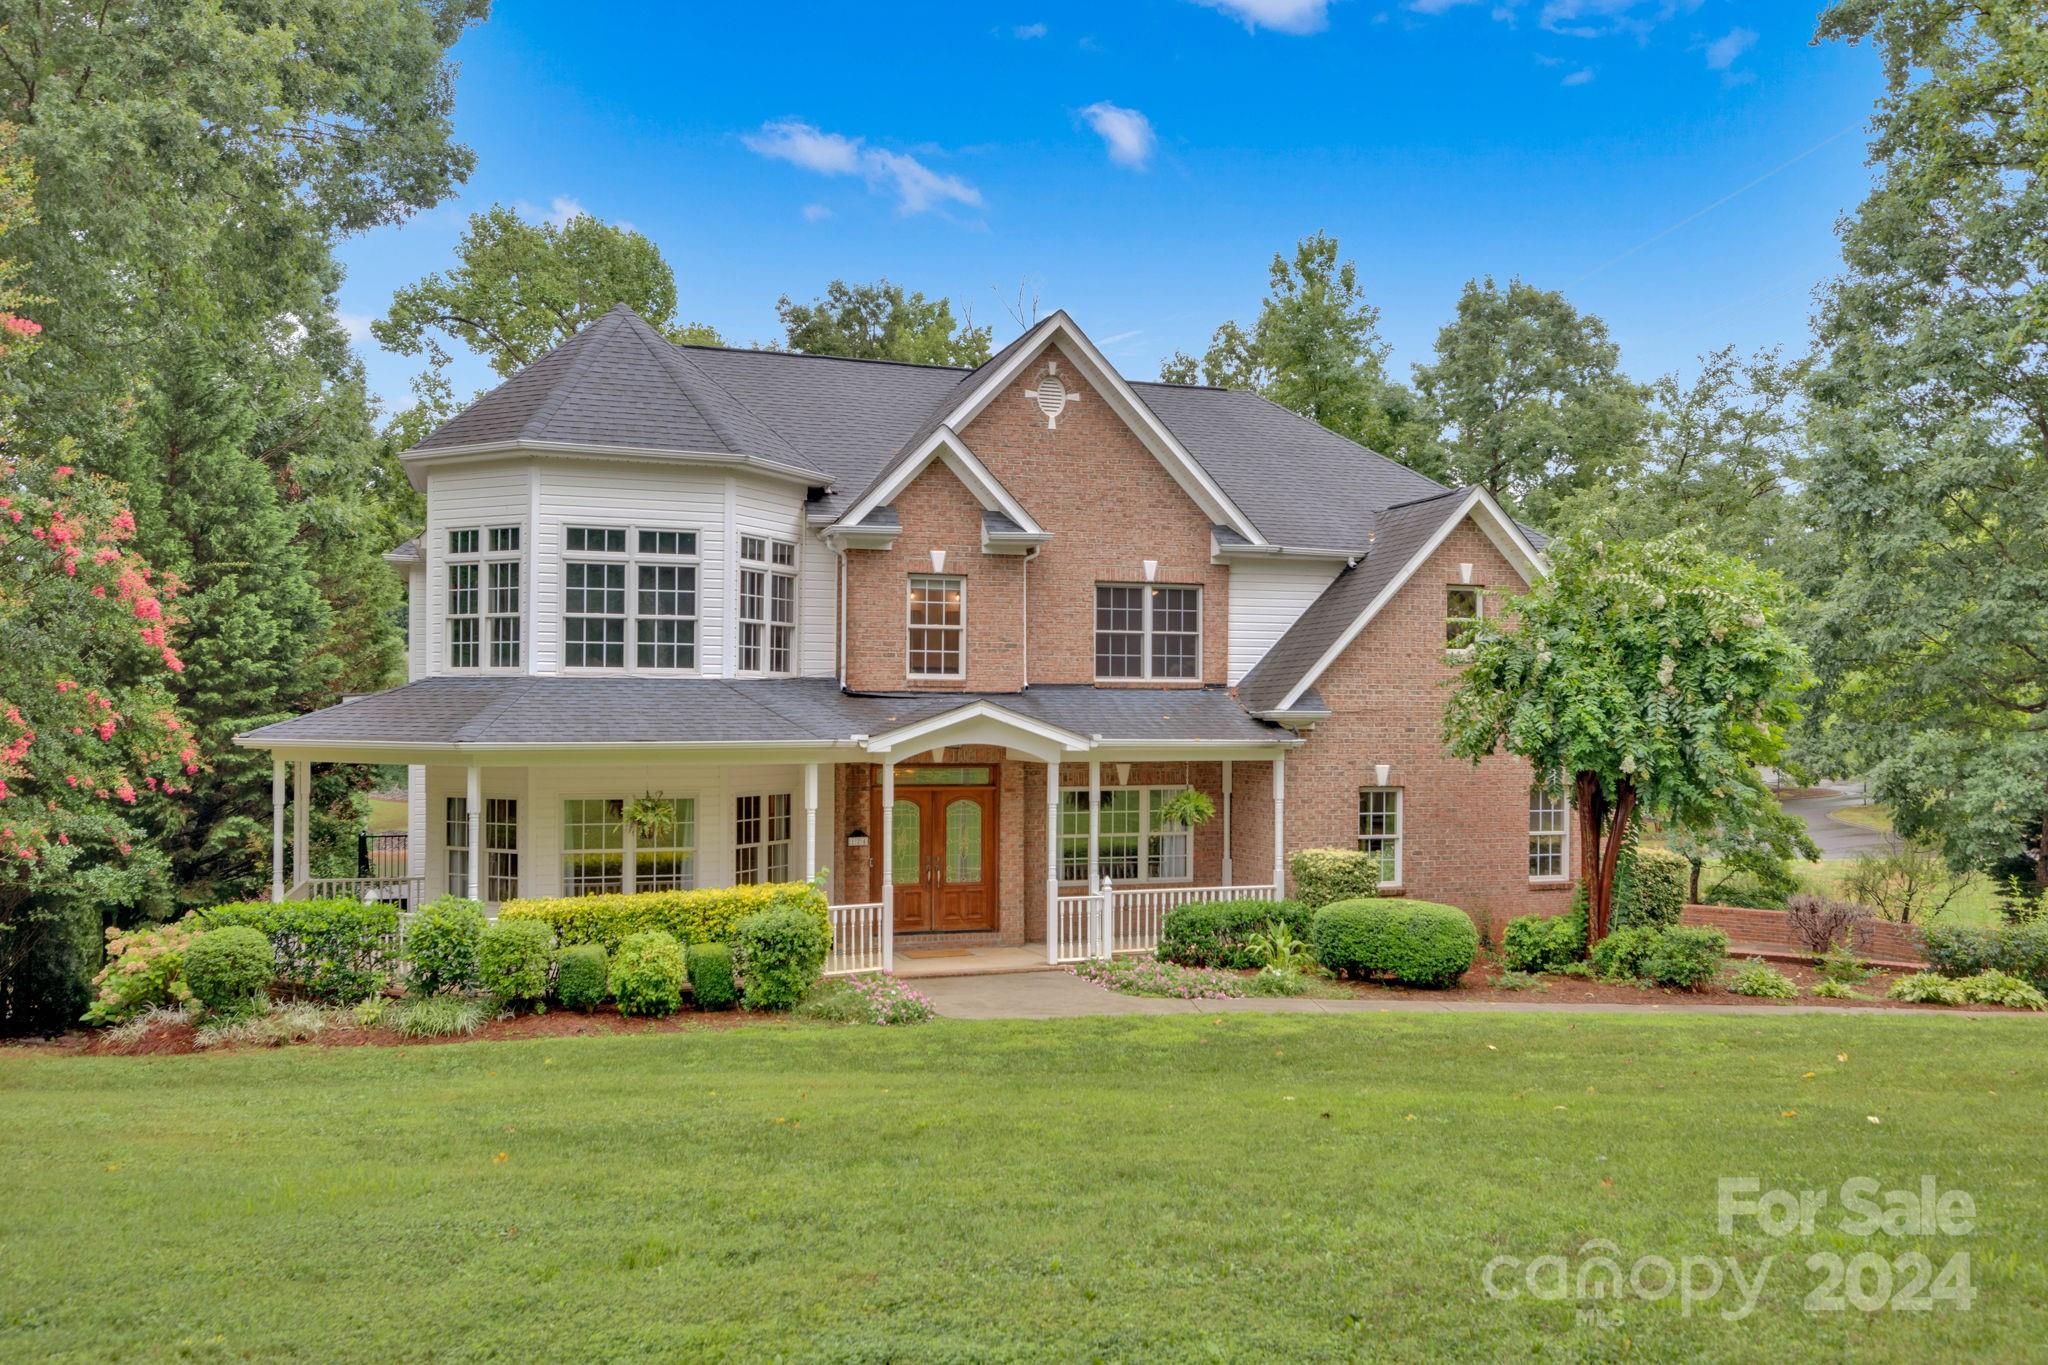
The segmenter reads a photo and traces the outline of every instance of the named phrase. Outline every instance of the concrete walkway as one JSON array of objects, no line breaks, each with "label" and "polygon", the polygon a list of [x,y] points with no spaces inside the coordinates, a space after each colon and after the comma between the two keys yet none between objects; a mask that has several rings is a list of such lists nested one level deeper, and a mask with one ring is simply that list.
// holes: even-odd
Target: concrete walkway
[{"label": "concrete walkway", "polygon": [[[1436,1012],[1767,1015],[1793,1013],[1919,1014],[1936,1012],[1806,1004],[1734,1005],[1551,1003],[1397,999],[1241,998],[1197,1001],[1126,995],[1110,991],[1061,970],[920,980],[913,983],[944,1017],[962,1019],[1048,1019],[1096,1016],[1213,1014],[1263,1012],[1333,1015],[1372,1013]],[[1994,1012],[1951,1009],[1939,1013],[1972,1016]]]}]

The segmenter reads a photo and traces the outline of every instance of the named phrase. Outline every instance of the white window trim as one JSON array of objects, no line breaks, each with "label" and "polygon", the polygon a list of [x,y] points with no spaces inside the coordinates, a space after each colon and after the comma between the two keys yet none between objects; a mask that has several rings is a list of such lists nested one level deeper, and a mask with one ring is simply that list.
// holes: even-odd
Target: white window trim
[{"label": "white window trim", "polygon": [[[1091,636],[1091,669],[1097,667],[1101,654],[1097,641],[1101,632],[1095,621],[1099,606],[1099,590],[1103,588],[1134,588],[1141,591],[1143,606],[1140,646],[1140,674],[1119,676],[1094,673],[1094,681],[1102,683],[1132,683],[1154,681],[1185,684],[1201,684],[1205,675],[1206,596],[1204,585],[1195,583],[1138,583],[1101,579],[1094,584],[1090,604]],[[1194,658],[1197,670],[1189,677],[1157,677],[1153,672],[1153,590],[1166,588],[1190,590],[1195,594],[1196,620]]]},{"label": "white window trim", "polygon": [[[532,578],[528,565],[529,529],[523,520],[445,526],[440,532],[441,562],[440,582],[441,654],[443,671],[467,674],[487,673],[505,675],[524,674],[532,645],[528,621]],[[520,610],[508,616],[517,623],[519,638],[519,661],[509,665],[491,664],[490,623],[509,614],[490,612],[490,564],[517,563]],[[452,570],[457,565],[476,565],[476,613],[457,617],[449,612]],[[477,621],[477,664],[457,665],[453,659],[452,622],[459,619]],[[517,531],[520,549],[512,552],[489,550],[489,538],[492,531]],[[476,550],[458,553],[448,548],[451,536],[466,532],[476,535]]]},{"label": "white window trim", "polygon": [[[470,860],[476,856],[476,850],[470,847],[468,834],[469,826],[466,794],[456,795],[444,796],[442,804],[443,852],[443,878],[445,894],[467,898],[468,894]],[[458,875],[455,865],[457,852],[464,855],[463,869]],[[463,816],[458,822],[452,813],[458,805],[462,808]],[[457,842],[454,836],[459,830],[462,842]],[[461,879],[458,887],[457,876]]]},{"label": "white window trim", "polygon": [[[559,630],[556,665],[559,673],[571,676],[596,676],[641,673],[666,677],[691,677],[705,675],[704,618],[705,587],[704,532],[700,527],[660,524],[624,524],[571,516],[560,523],[559,575],[556,619]],[[625,566],[626,613],[622,665],[568,665],[567,565],[571,563],[617,563]],[[693,664],[689,669],[638,665],[638,570],[643,564],[652,567],[692,567],[695,571],[695,614],[689,617],[654,617],[649,620],[687,620],[694,623]],[[572,528],[625,532],[625,551],[578,551],[567,548],[568,531]],[[697,548],[690,554],[662,554],[638,550],[641,532],[691,534]]]},{"label": "white window trim", "polygon": [[[635,798],[612,791],[563,790],[555,796],[555,805],[558,821],[556,840],[558,861],[555,882],[560,889],[555,895],[570,897],[597,893],[573,893],[567,890],[568,859],[572,851],[566,848],[565,832],[568,824],[565,807],[569,801],[620,801],[622,806]],[[690,789],[662,799],[693,803],[693,843],[686,847],[680,845],[670,851],[687,851],[691,858],[693,889],[705,886],[703,824],[706,805],[704,792]],[[635,894],[637,890],[637,870],[638,838],[636,826],[622,814],[621,889],[617,894]]]},{"label": "white window trim", "polygon": [[[1486,611],[1485,606],[1487,594],[1482,585],[1458,583],[1445,585],[1446,612],[1445,617],[1446,634],[1445,651],[1448,656],[1459,659],[1468,658],[1472,652],[1472,646],[1452,646],[1448,639],[1448,628],[1453,621],[1468,623],[1472,628],[1485,621]],[[1475,615],[1471,617],[1452,617],[1449,613],[1449,597],[1452,592],[1468,589],[1475,594]]]},{"label": "white window trim", "polygon": [[[1529,874],[1528,879],[1532,884],[1545,885],[1567,884],[1573,880],[1571,856],[1572,832],[1571,804],[1561,792],[1555,796],[1563,815],[1561,830],[1556,834],[1560,841],[1560,870],[1558,874],[1541,876]],[[1525,870],[1528,855],[1533,854],[1536,837],[1551,837],[1550,831],[1538,831],[1535,827],[1535,798],[1538,793],[1550,795],[1541,782],[1532,783],[1526,817],[1529,844],[1525,851]]]},{"label": "white window trim", "polygon": [[[486,794],[479,824],[483,842],[480,886],[487,902],[496,903],[521,895],[523,890],[524,866],[522,860],[524,837],[524,820],[522,799],[517,796],[491,796]],[[493,804],[510,804],[512,808],[511,843],[508,847],[493,847],[491,843],[491,813]],[[512,868],[510,897],[491,895],[492,884],[495,879],[492,869],[492,855],[510,855]]]},{"label": "white window trim", "polygon": [[1404,848],[1407,831],[1405,812],[1405,789],[1401,787],[1381,787],[1366,785],[1358,789],[1359,798],[1368,792],[1389,792],[1393,794],[1394,833],[1390,836],[1368,836],[1356,827],[1362,814],[1357,808],[1358,803],[1354,800],[1354,848],[1367,837],[1391,839],[1393,855],[1391,876],[1381,878],[1381,885],[1399,888],[1404,886]]},{"label": "white window trim", "polygon": [[[732,619],[734,676],[749,678],[779,678],[796,676],[801,668],[802,544],[798,539],[765,532],[740,529],[735,532],[732,545],[733,559]],[[773,658],[773,579],[784,576],[790,580],[791,618],[790,622],[789,669],[779,670],[764,667]],[[743,616],[744,588],[743,574],[749,570],[764,573],[763,616],[758,622]],[[760,655],[764,668],[748,669],[741,664],[745,649],[744,628],[757,622],[763,629]],[[760,540],[768,550],[768,559],[749,559],[741,551],[746,539]],[[774,564],[772,546],[787,545],[793,553],[789,565]]]},{"label": "white window trim", "polygon": [[[1186,877],[1154,878],[1147,873],[1150,862],[1151,815],[1154,798],[1168,799],[1189,787],[1185,783],[1120,787],[1105,786],[1098,789],[1103,796],[1121,792],[1138,792],[1138,875],[1134,878],[1113,879],[1117,884],[1138,883],[1170,886],[1193,885],[1196,877],[1194,827],[1185,825],[1178,827],[1188,838],[1188,869]],[[1070,880],[1065,877],[1065,845],[1069,836],[1060,836],[1061,858],[1061,886],[1086,885],[1086,879]],[[1062,787],[1059,811],[1064,812],[1067,797],[1070,793],[1086,797],[1088,787]]]},{"label": "white window trim", "polygon": [[[731,857],[729,869],[731,884],[779,884],[771,880],[769,850],[776,845],[786,846],[785,861],[789,877],[794,877],[797,870],[796,853],[799,834],[799,808],[794,792],[780,790],[735,791],[731,797],[729,826]],[[761,840],[757,843],[742,844],[739,838],[739,802],[749,798],[758,798],[761,803]],[[771,839],[769,835],[772,820],[771,801],[779,797],[787,800],[789,813],[789,834],[787,839]],[[760,849],[759,874],[756,883],[739,882],[739,852],[742,847]]]},{"label": "white window trim", "polygon": [[[906,577],[905,610],[905,673],[908,680],[964,680],[967,674],[967,580],[964,575],[939,573],[912,573]],[[919,626],[911,619],[913,587],[919,580],[958,583],[960,596],[960,622],[958,627]],[[958,630],[960,669],[951,673],[919,672],[911,670],[911,632],[917,630]]]}]

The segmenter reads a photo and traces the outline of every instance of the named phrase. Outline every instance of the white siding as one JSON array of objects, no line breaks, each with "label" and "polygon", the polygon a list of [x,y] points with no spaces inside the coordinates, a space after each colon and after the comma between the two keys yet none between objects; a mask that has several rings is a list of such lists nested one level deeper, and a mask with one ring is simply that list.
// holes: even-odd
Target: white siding
[{"label": "white siding", "polygon": [[[801,879],[804,859],[803,768],[798,764],[760,765],[654,763],[484,768],[482,782],[485,797],[518,799],[521,889],[524,896],[560,896],[562,801],[577,797],[634,797],[654,793],[697,801],[697,885],[715,887],[732,884],[735,797],[745,794],[788,794],[792,799],[791,876]],[[415,814],[415,842],[430,898],[447,891],[446,802],[466,791],[466,770],[457,764],[429,766],[414,787],[424,808]],[[818,859],[821,868],[834,864],[834,772],[829,764],[819,766]]]},{"label": "white siding", "polygon": [[799,622],[800,648],[799,672],[806,677],[837,677],[839,583],[839,560],[818,534],[807,530],[800,544]]},{"label": "white siding", "polygon": [[426,676],[428,669],[427,650],[429,637],[427,576],[425,566],[410,566],[405,571],[408,623],[407,680],[412,681]]},{"label": "white siding", "polygon": [[1280,559],[1234,563],[1230,571],[1228,641],[1228,680],[1233,686],[1247,674],[1336,577],[1343,566],[1339,561]]}]

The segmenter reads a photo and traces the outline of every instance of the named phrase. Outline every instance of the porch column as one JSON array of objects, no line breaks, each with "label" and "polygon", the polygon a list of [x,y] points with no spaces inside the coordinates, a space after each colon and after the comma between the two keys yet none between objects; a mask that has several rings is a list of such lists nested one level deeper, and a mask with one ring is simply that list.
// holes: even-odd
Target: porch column
[{"label": "porch column", "polygon": [[817,870],[817,817],[819,798],[819,763],[812,762],[805,765],[804,776],[805,844],[803,868],[804,880],[808,881],[815,877]]},{"label": "porch column", "polygon": [[272,774],[272,825],[273,841],[271,865],[271,899],[275,904],[285,899],[284,845],[286,764],[282,758],[274,756]]},{"label": "porch column", "polygon": [[1235,885],[1232,851],[1231,810],[1233,787],[1233,761],[1225,758],[1221,764],[1222,834],[1223,844],[1221,864],[1221,881],[1226,887]]},{"label": "porch column", "polygon": [[1046,925],[1047,959],[1050,964],[1059,962],[1058,907],[1061,841],[1060,833],[1059,760],[1055,756],[1046,763],[1046,824],[1047,830]]},{"label": "porch column", "polygon": [[882,956],[885,970],[893,970],[893,930],[894,908],[893,861],[893,817],[895,798],[894,757],[889,752],[881,755],[882,776],[880,829],[873,836],[881,845],[882,917]]},{"label": "porch column", "polygon": [[1089,774],[1088,883],[1090,894],[1098,894],[1101,888],[1099,861],[1101,783],[1101,764],[1099,759],[1090,758],[1088,766]]},{"label": "porch column", "polygon": [[1284,826],[1285,784],[1285,753],[1275,754],[1273,762],[1273,882],[1275,899],[1284,899],[1286,895],[1286,860]]},{"label": "porch column", "polygon": [[312,790],[312,763],[308,760],[299,760],[294,763],[292,781],[293,833],[293,869],[292,880],[294,887],[310,881],[310,860],[309,837]]},{"label": "porch column", "polygon": [[481,844],[481,824],[482,802],[481,767],[473,764],[466,769],[466,812],[468,855],[468,876],[467,895],[470,900],[481,901],[483,852]]}]

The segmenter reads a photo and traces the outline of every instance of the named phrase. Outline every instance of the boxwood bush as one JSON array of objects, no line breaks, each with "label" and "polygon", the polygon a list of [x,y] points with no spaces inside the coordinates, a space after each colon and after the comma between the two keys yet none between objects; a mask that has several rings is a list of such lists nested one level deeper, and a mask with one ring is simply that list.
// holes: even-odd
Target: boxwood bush
[{"label": "boxwood bush", "polygon": [[249,927],[263,933],[271,944],[275,959],[274,980],[277,985],[296,994],[342,1003],[353,1003],[381,990],[395,964],[398,911],[392,902],[366,903],[346,897],[300,901],[227,903],[196,912],[201,928]]},{"label": "boxwood bush", "polygon": [[429,904],[408,927],[405,940],[409,987],[415,994],[430,995],[443,990],[463,991],[475,989],[479,981],[478,948],[487,922],[479,902],[446,895]]},{"label": "boxwood bush", "polygon": [[1163,919],[1156,957],[1183,965],[1216,968],[1247,969],[1265,965],[1247,945],[1253,935],[1263,933],[1268,924],[1278,920],[1298,938],[1308,938],[1313,912],[1299,901],[1248,899],[1181,905],[1170,910]]},{"label": "boxwood bush", "polygon": [[731,949],[727,944],[692,945],[687,952],[687,965],[693,996],[698,1007],[707,1010],[723,1010],[731,1008],[740,1001],[740,990],[735,977]]},{"label": "boxwood bush", "polygon": [[621,943],[610,964],[611,985],[620,1013],[627,1015],[666,1016],[680,1009],[682,985],[686,976],[684,950],[675,937],[661,930],[648,930],[628,935]]},{"label": "boxwood bush", "polygon": [[231,926],[202,933],[186,947],[182,973],[187,987],[209,1014],[226,1018],[243,1017],[259,1009],[266,988],[272,979],[273,957],[270,940],[258,930],[244,926]]},{"label": "boxwood bush", "polygon": [[597,943],[614,950],[627,936],[645,930],[662,930],[685,944],[729,942],[740,919],[765,911],[798,910],[813,917],[830,946],[830,926],[825,895],[809,881],[693,890],[507,901],[501,906],[500,919],[535,919],[548,923],[562,945]]},{"label": "boxwood bush", "polygon": [[478,976],[481,985],[501,1004],[517,1009],[542,1004],[547,996],[554,959],[554,934],[543,921],[515,920],[486,925],[477,945]]},{"label": "boxwood bush", "polygon": [[1317,910],[1312,921],[1310,941],[1318,961],[1331,971],[1360,978],[1383,974],[1405,984],[1436,987],[1452,986],[1471,965],[1478,951],[1478,933],[1470,917],[1455,907],[1413,900],[1367,898],[1333,903]]},{"label": "boxwood bush", "polygon": [[733,968],[740,985],[743,1003],[750,1009],[790,1010],[800,1003],[818,979],[830,946],[829,930],[821,929],[816,917],[794,908],[768,911],[746,917],[735,925],[731,944]]},{"label": "boxwood bush", "polygon": [[1664,928],[1679,925],[1690,882],[1691,865],[1686,858],[1669,850],[1653,847],[1632,848],[1617,874],[1614,905],[1615,928]]},{"label": "boxwood bush", "polygon": [[1294,881],[1295,899],[1311,910],[1336,902],[1373,897],[1377,894],[1380,864],[1378,855],[1346,848],[1321,848],[1296,851],[1289,859],[1289,868]]},{"label": "boxwood bush", "polygon": [[562,950],[558,961],[556,986],[557,996],[565,1007],[586,1013],[601,1005],[608,995],[609,964],[604,948],[594,944],[572,945]]}]

